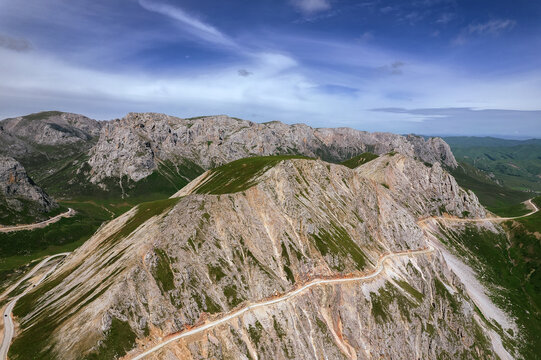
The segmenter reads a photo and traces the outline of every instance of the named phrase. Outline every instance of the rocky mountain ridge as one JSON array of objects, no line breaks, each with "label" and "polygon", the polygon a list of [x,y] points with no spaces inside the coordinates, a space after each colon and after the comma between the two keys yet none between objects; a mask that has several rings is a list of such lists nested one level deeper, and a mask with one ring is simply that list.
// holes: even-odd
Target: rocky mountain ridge
[{"label": "rocky mountain ridge", "polygon": [[[349,128],[315,129],[303,124],[287,125],[277,121],[261,124],[224,116],[213,116],[185,119],[155,113],[130,113],[125,118],[108,121],[97,121],[75,114],[50,111],[0,121],[0,139],[5,145],[0,150],[0,154],[14,157],[26,167],[30,175],[50,193],[61,198],[73,198],[88,193],[123,197],[137,195],[138,188],[150,189],[160,187],[172,192],[180,188],[174,184],[186,184],[204,170],[244,157],[285,154],[298,154],[334,162],[339,162],[368,151],[380,154],[395,151],[431,164],[438,162],[449,168],[457,165],[447,144],[438,138],[425,139],[414,135],[403,136],[386,133],[370,133]],[[137,186],[144,178],[145,184]]]},{"label": "rocky mountain ridge", "polygon": [[58,208],[58,204],[52,199],[38,186],[29,178],[23,166],[13,158],[0,156],[0,224],[5,225],[28,221],[28,219],[44,219],[51,210]]},{"label": "rocky mountain ridge", "polygon": [[349,128],[312,128],[303,124],[288,125],[277,121],[261,124],[224,116],[214,116],[186,119],[156,113],[131,113],[122,119],[111,121],[105,124],[97,143],[90,152],[89,163],[92,169],[91,181],[97,183],[108,177],[120,178],[126,176],[134,182],[151,175],[159,166],[160,161],[169,160],[174,163],[182,159],[186,159],[206,169],[245,157],[285,154],[294,154],[312,157],[334,162],[340,162],[367,151],[379,154],[395,151],[431,164],[439,162],[448,167],[456,167],[456,161],[447,144],[440,138],[425,139],[414,135],[403,136],[387,133],[370,133]]},{"label": "rocky mountain ridge", "polygon": [[[445,210],[459,216],[482,216],[484,212],[474,195],[461,190],[441,168],[426,166],[406,155],[386,155],[354,169],[317,160],[273,158],[252,158],[239,160],[203,174],[170,199],[140,205],[104,226],[60,266],[56,275],[20,302],[14,310],[21,322],[21,334],[12,345],[10,357],[14,359],[43,357],[68,359],[85,358],[118,358],[135,347],[141,348],[210,316],[222,313],[252,301],[283,293],[312,276],[324,276],[371,271],[383,253],[426,247],[427,239],[416,221],[419,216],[438,215]],[[459,280],[449,269],[440,254],[392,260],[382,276],[362,284],[329,285],[306,292],[282,305],[250,312],[240,318],[195,337],[172,344],[150,357],[158,359],[249,358],[317,358],[322,354],[329,358],[391,358],[400,359],[445,357],[496,358],[472,303]],[[409,185],[411,193],[422,191],[431,196],[413,196],[405,201]]]}]

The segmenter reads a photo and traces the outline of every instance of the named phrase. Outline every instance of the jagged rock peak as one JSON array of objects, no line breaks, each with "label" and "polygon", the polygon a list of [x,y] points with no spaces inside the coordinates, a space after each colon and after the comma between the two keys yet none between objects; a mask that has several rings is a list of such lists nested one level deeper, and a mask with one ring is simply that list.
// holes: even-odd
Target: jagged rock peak
[{"label": "jagged rock peak", "polygon": [[472,191],[462,189],[457,183],[453,176],[443,169],[440,163],[436,162],[432,165],[422,163],[402,154],[387,154],[362,165],[356,169],[361,175],[372,179],[390,189],[400,202],[413,210],[419,215],[441,215],[445,213],[456,216],[486,217],[486,212]]},{"label": "jagged rock peak", "polygon": [[449,167],[456,167],[456,162],[448,145],[442,139],[430,139],[425,141],[422,137],[412,136],[406,137],[389,133],[370,133],[349,128],[313,128],[303,124],[288,125],[277,121],[265,123],[256,123],[223,115],[183,119],[162,114],[148,113],[129,113],[125,118],[106,123],[98,142],[92,150],[89,163],[93,169],[92,182],[97,183],[105,178],[127,176],[132,180],[137,181],[151,174],[157,167],[160,161],[169,160],[187,159],[205,168],[211,168],[243,157],[283,154],[296,154],[319,158],[328,161],[342,161],[359,154],[368,151],[380,154],[396,151],[432,164],[437,161]]}]

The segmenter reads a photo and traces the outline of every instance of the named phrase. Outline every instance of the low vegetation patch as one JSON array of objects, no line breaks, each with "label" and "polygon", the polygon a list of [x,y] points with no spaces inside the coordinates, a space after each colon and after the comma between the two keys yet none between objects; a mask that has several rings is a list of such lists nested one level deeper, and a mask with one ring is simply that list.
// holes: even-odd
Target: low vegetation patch
[{"label": "low vegetation patch", "polygon": [[197,187],[195,193],[210,194],[223,194],[241,192],[257,184],[257,179],[268,170],[283,160],[294,159],[311,159],[306,157],[293,155],[281,155],[279,156],[251,157],[237,160],[221,166],[212,170],[207,180]]},{"label": "low vegetation patch", "polygon": [[113,317],[111,325],[105,336],[105,338],[96,351],[86,356],[85,360],[107,360],[120,358],[133,348],[135,345],[136,335],[133,331],[128,323]]},{"label": "low vegetation patch", "polygon": [[367,260],[366,256],[359,246],[353,241],[348,233],[344,228],[332,223],[330,229],[320,229],[317,234],[311,234],[316,247],[323,256],[332,255],[334,264],[330,263],[332,267],[339,271],[343,271],[345,268],[344,259],[350,259],[358,270],[362,270],[366,266]]},{"label": "low vegetation patch", "polygon": [[375,159],[379,156],[375,154],[370,152],[366,152],[351,158],[341,163],[341,164],[350,168],[353,169],[357,167]]},{"label": "low vegetation patch", "polygon": [[164,293],[175,289],[174,276],[170,264],[170,260],[167,254],[161,249],[154,249],[157,257],[157,263],[155,268],[153,269],[152,274],[161,289]]},{"label": "low vegetation patch", "polygon": [[500,216],[513,216],[525,214],[528,210],[522,210],[520,203],[531,197],[531,193],[524,192],[511,189],[501,186],[485,174],[468,163],[460,162],[456,169],[448,169],[461,187],[471,190],[475,193],[481,203],[491,211]]},{"label": "low vegetation patch", "polygon": [[103,244],[108,243],[113,243],[127,236],[152,217],[162,214],[175,205],[181,198],[169,198],[171,199],[166,199],[143,203],[139,204],[137,207],[136,212],[119,231],[109,237]]}]

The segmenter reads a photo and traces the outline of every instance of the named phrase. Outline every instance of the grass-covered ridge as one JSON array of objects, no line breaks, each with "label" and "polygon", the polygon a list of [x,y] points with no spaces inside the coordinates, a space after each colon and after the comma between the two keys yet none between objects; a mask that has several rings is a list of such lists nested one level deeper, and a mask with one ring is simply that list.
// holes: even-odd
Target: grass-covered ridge
[{"label": "grass-covered ridge", "polygon": [[295,159],[312,159],[304,156],[288,155],[275,156],[253,157],[240,159],[221,166],[212,170],[207,179],[195,189],[195,193],[210,194],[216,194],[214,195],[233,193],[243,191],[257,184],[257,179],[268,170],[284,160]]},{"label": "grass-covered ridge", "polygon": [[44,112],[33,113],[22,117],[23,119],[32,121],[37,120],[41,120],[46,119],[53,116],[59,116],[63,114],[63,112],[57,111],[42,111]]},{"label": "grass-covered ridge", "polygon": [[109,237],[104,243],[115,243],[123,238],[127,237],[129,235],[145,222],[154,216],[161,215],[174,206],[181,198],[169,198],[166,199],[142,203],[137,206],[135,214],[125,223],[123,227]]},{"label": "grass-covered ridge", "polygon": [[[82,308],[93,301],[110,287],[111,283],[103,283],[83,294],[79,294],[65,299],[66,305],[61,308],[52,307],[45,311],[36,314],[32,319],[21,322],[20,333],[15,339],[10,349],[10,358],[17,359],[41,359],[56,358],[52,353],[53,335],[57,327],[73,315],[73,309]],[[103,247],[112,246],[117,242],[128,236],[153,216],[164,214],[178,202],[181,198],[173,198],[138,204],[132,215],[121,228],[99,244]],[[127,323],[113,319],[113,323],[107,333],[105,339],[95,353],[91,354],[87,359],[108,359],[117,358],[133,347],[135,336]],[[71,268],[47,280],[19,300],[12,313],[21,320],[34,309],[46,298],[46,294],[64,281],[71,272]],[[159,276],[160,284],[165,291],[174,287],[172,275],[168,273],[169,259],[164,252],[157,251],[160,264],[154,275]],[[102,251],[108,251],[105,247]]]},{"label": "grass-covered ridge", "polygon": [[361,154],[342,162],[341,164],[350,168],[353,169],[357,167],[375,159],[379,156],[375,154],[370,152],[366,152]]}]

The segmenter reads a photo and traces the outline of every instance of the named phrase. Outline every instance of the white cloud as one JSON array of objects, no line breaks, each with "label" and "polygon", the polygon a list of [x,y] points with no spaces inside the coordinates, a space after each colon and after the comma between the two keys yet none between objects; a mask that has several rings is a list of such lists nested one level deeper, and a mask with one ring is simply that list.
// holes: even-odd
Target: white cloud
[{"label": "white cloud", "polygon": [[471,34],[475,34],[482,35],[486,34],[497,35],[503,31],[512,29],[516,24],[515,20],[506,19],[504,20],[491,20],[485,23],[470,24],[467,28],[467,32]]},{"label": "white cloud", "polygon": [[366,31],[359,37],[359,41],[364,42],[368,42],[374,39],[374,32],[372,31]]},{"label": "white cloud", "polygon": [[454,39],[453,43],[456,45],[462,45],[466,43],[468,39],[474,36],[483,36],[487,35],[496,36],[505,31],[509,31],[516,25],[516,21],[509,19],[494,19],[484,23],[473,23],[462,29],[459,35]]},{"label": "white cloud", "polygon": [[139,0],[139,4],[144,8],[149,11],[155,12],[171,18],[180,22],[187,31],[201,39],[214,43],[229,46],[237,46],[233,40],[213,26],[206,23],[189,14],[181,8],[162,3],[154,2],[146,0]]},{"label": "white cloud", "polygon": [[310,15],[319,12],[327,10],[331,8],[331,4],[330,4],[329,0],[291,0],[293,5],[302,12],[306,15]]}]

